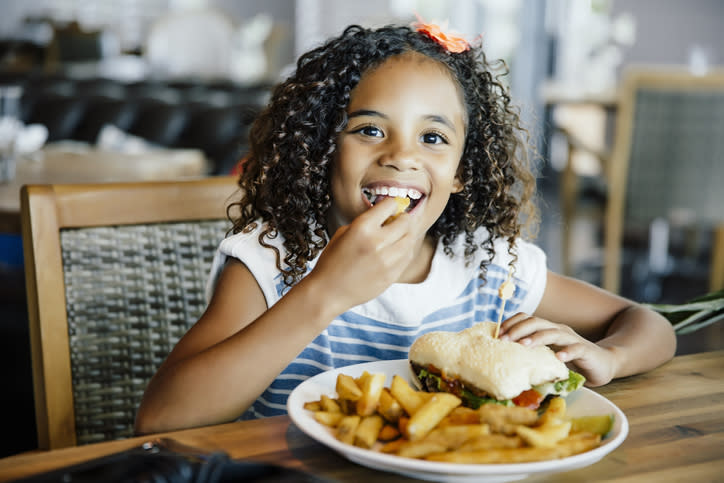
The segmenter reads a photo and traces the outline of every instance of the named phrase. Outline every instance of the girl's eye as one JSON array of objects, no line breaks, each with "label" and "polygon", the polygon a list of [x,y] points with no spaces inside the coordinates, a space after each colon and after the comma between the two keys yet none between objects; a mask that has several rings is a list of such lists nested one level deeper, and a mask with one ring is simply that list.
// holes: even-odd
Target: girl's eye
[{"label": "girl's eye", "polygon": [[423,134],[422,139],[424,143],[429,144],[439,144],[443,143],[446,144],[448,143],[446,138],[440,134],[435,132],[431,132]]},{"label": "girl's eye", "polygon": [[383,137],[382,131],[378,128],[374,126],[368,125],[369,126],[364,126],[354,130],[353,133],[360,133],[366,136],[373,137]]}]

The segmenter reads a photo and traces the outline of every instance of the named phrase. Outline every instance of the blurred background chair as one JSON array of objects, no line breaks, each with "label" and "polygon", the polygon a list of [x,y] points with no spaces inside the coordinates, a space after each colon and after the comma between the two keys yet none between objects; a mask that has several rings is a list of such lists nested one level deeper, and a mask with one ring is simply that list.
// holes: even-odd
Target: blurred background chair
[{"label": "blurred background chair", "polygon": [[[613,149],[610,155],[597,153],[605,166],[605,208],[603,216],[603,249],[602,286],[611,291],[628,295],[642,301],[655,302],[669,297],[670,302],[682,301],[716,286],[721,278],[721,243],[716,236],[717,227],[724,223],[724,191],[721,186],[724,178],[724,71],[712,71],[704,75],[695,75],[685,70],[630,68],[624,73],[618,102]],[[675,283],[677,293],[665,295],[667,280],[678,277]],[[569,183],[578,181],[572,176],[567,185],[564,177],[562,191],[576,190]],[[570,224],[573,213],[568,213],[564,224]],[[572,149],[586,149],[575,141]]]},{"label": "blurred background chair", "polygon": [[132,436],[135,413],[149,379],[179,339],[205,310],[204,289],[212,257],[231,224],[226,220],[226,205],[237,188],[231,177],[213,177],[190,181],[80,185],[28,185],[22,189],[22,222],[38,444],[43,450]]},{"label": "blurred background chair", "polygon": [[161,17],[151,26],[145,45],[146,56],[153,73],[178,77],[227,77],[229,73],[229,62],[234,25],[230,19],[220,11],[210,8],[199,8],[182,11],[172,11]]}]

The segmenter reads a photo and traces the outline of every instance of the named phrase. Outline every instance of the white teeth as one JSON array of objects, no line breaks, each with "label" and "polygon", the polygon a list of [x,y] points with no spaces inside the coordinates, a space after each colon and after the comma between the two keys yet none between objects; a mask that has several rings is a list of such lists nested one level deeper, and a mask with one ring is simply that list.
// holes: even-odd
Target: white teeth
[{"label": "white teeth", "polygon": [[415,189],[411,188],[381,186],[371,189],[365,187],[363,191],[370,197],[376,195],[399,197],[408,197],[414,200],[420,199],[422,197],[422,193]]},{"label": "white teeth", "polygon": [[408,189],[407,196],[411,198],[412,199],[419,199],[422,197],[422,193],[414,189]]}]

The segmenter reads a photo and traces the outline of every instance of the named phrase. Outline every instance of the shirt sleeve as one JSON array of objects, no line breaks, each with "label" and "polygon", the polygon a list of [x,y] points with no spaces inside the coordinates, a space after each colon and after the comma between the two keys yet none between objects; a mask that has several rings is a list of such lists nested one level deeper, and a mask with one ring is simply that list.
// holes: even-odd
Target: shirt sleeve
[{"label": "shirt sleeve", "polygon": [[529,242],[521,241],[518,247],[518,276],[526,282],[528,290],[519,308],[521,312],[532,314],[535,312],[542,299],[545,289],[547,281],[547,262],[545,253],[537,246]]}]

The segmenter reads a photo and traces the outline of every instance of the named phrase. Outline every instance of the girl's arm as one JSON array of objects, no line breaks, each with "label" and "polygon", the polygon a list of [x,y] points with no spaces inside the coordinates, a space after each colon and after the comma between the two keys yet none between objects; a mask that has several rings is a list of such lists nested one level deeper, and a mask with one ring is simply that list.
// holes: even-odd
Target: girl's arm
[{"label": "girl's arm", "polygon": [[352,307],[372,299],[396,280],[413,259],[417,241],[407,215],[383,226],[383,222],[397,209],[393,200],[386,200],[358,217],[352,224],[340,228],[331,240],[312,271],[268,310],[262,292],[251,272],[238,260],[227,261],[208,308],[200,319],[179,342],[151,380],[137,414],[136,431],[140,433],[159,432],[231,421],[244,412],[294,358],[338,315]]},{"label": "girl's arm", "polygon": [[506,321],[501,328],[501,333],[510,339],[528,345],[548,345],[555,350],[560,359],[571,364],[586,377],[589,385],[596,386],[608,383],[612,379],[648,371],[671,359],[676,350],[676,338],[671,324],[662,316],[653,311],[626,299],[584,282],[548,272],[547,284],[541,303],[533,316],[519,314]]},{"label": "girl's arm", "polygon": [[263,294],[249,270],[238,260],[230,260],[225,267],[208,308],[200,319],[179,342],[151,380],[138,411],[136,422],[136,432],[147,433],[212,424],[232,420],[240,415],[303,348],[334,318],[313,294],[314,283],[306,283],[296,286],[278,303],[268,311]]}]

